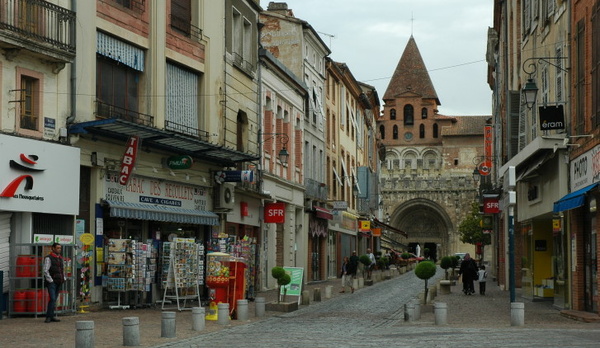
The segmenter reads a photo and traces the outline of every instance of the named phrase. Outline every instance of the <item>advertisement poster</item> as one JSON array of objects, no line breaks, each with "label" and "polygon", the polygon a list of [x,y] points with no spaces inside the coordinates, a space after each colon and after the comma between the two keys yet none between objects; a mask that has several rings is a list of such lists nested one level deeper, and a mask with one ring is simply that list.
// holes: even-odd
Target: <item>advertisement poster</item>
[{"label": "advertisement poster", "polygon": [[298,296],[298,304],[300,304],[302,291],[302,285],[303,273],[304,269],[300,267],[283,267],[288,274],[289,274],[291,278],[291,282],[289,284],[282,287],[280,295],[283,295],[285,290],[286,296]]}]

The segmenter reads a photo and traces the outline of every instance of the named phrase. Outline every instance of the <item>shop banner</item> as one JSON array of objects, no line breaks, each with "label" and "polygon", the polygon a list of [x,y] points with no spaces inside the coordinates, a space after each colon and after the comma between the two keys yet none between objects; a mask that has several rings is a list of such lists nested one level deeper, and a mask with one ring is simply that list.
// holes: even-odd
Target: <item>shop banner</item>
[{"label": "shop banner", "polygon": [[363,232],[367,232],[371,231],[371,228],[370,221],[366,220],[360,220],[359,223],[359,231]]},{"label": "shop banner", "polygon": [[484,203],[483,210],[484,214],[489,214],[500,213],[499,200],[498,198],[484,198]]},{"label": "shop banner", "polygon": [[290,275],[291,281],[288,285],[282,286],[281,289],[280,295],[283,295],[285,293],[286,296],[298,296],[298,304],[300,304],[302,291],[302,287],[303,273],[304,269],[300,267],[283,267],[286,272]]},{"label": "shop banner", "polygon": [[120,173],[119,178],[119,184],[125,186],[128,182],[136,161],[139,143],[139,136],[131,136],[128,141],[126,149],[122,160]]},{"label": "shop banner", "polygon": [[285,203],[265,203],[264,216],[264,223],[285,223]]}]

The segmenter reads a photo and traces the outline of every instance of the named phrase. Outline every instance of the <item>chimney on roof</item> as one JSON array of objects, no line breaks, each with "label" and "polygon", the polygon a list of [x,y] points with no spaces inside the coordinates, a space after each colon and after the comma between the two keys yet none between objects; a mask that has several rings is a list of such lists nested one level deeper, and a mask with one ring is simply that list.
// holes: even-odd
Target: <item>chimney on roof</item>
[{"label": "chimney on roof", "polygon": [[273,2],[269,2],[267,9],[269,11],[271,11],[279,14],[293,17],[294,16],[292,10],[288,10],[288,4],[285,2],[277,2],[271,1]]}]

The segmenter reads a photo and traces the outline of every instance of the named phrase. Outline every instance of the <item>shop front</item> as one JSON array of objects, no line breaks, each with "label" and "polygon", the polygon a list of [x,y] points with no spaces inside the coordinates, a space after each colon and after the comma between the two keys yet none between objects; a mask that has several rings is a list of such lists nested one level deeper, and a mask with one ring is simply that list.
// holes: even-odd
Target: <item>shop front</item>
[{"label": "shop front", "polygon": [[307,279],[311,281],[325,280],[327,276],[328,226],[328,221],[332,218],[332,214],[327,209],[318,207],[314,207],[314,211],[310,213],[308,217],[309,221],[309,226],[308,230],[309,234],[308,246],[309,260],[310,264],[307,274]]},{"label": "shop front", "polygon": [[[96,214],[96,285],[101,285],[103,290],[102,301],[117,302],[117,306],[124,305],[141,305],[154,302],[162,297],[169,280],[169,265],[179,265],[180,259],[173,259],[178,255],[189,254],[189,259],[198,260],[192,265],[187,265],[189,273],[198,274],[196,279],[181,278],[180,280],[204,284],[204,271],[203,262],[207,246],[217,244],[219,216],[207,209],[210,205],[209,187],[200,186],[136,175],[132,175],[126,185],[120,185],[117,173],[108,172],[103,178],[103,197],[97,205]],[[206,289],[200,287],[196,296],[205,295]]]},{"label": "shop front", "polygon": [[594,164],[600,150],[600,145],[598,145],[571,161],[570,166],[570,193],[561,198],[554,203],[554,211],[557,215],[561,232],[565,239],[568,239],[569,247],[566,251],[569,256],[565,266],[566,273],[570,273],[571,285],[566,289],[570,291],[571,309],[598,313],[600,306],[598,271],[598,264],[599,250],[598,246],[597,201],[600,193],[598,188],[600,183],[600,167]]},{"label": "shop front", "polygon": [[358,227],[358,218],[356,215],[340,210],[333,210],[333,219],[329,222],[330,244],[330,249],[334,249],[332,245],[335,245],[335,253],[329,255],[335,262],[331,261],[329,269],[329,277],[332,278],[338,277],[344,257],[352,255],[352,251],[357,251],[357,255],[361,255],[367,248],[359,248],[357,235]]},{"label": "shop front", "polygon": [[73,271],[75,257],[75,217],[79,209],[79,149],[67,146],[1,134],[0,139],[0,267],[4,274],[3,286],[6,303],[0,303],[0,307],[7,311],[10,315],[44,315],[47,299],[41,272],[43,257],[49,253],[49,247],[54,241],[64,245],[65,269],[69,270],[68,279],[63,288],[59,311],[75,311],[76,275]]}]

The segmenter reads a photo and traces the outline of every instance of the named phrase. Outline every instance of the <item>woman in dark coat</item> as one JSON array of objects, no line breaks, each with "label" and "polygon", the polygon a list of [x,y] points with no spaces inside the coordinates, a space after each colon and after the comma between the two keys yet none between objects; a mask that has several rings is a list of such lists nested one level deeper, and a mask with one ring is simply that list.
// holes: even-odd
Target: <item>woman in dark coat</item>
[{"label": "woman in dark coat", "polygon": [[477,279],[477,265],[473,259],[471,258],[469,253],[466,253],[461,263],[459,271],[459,276],[462,276],[463,287],[463,291],[466,295],[470,295],[475,293],[474,286],[474,280]]}]

